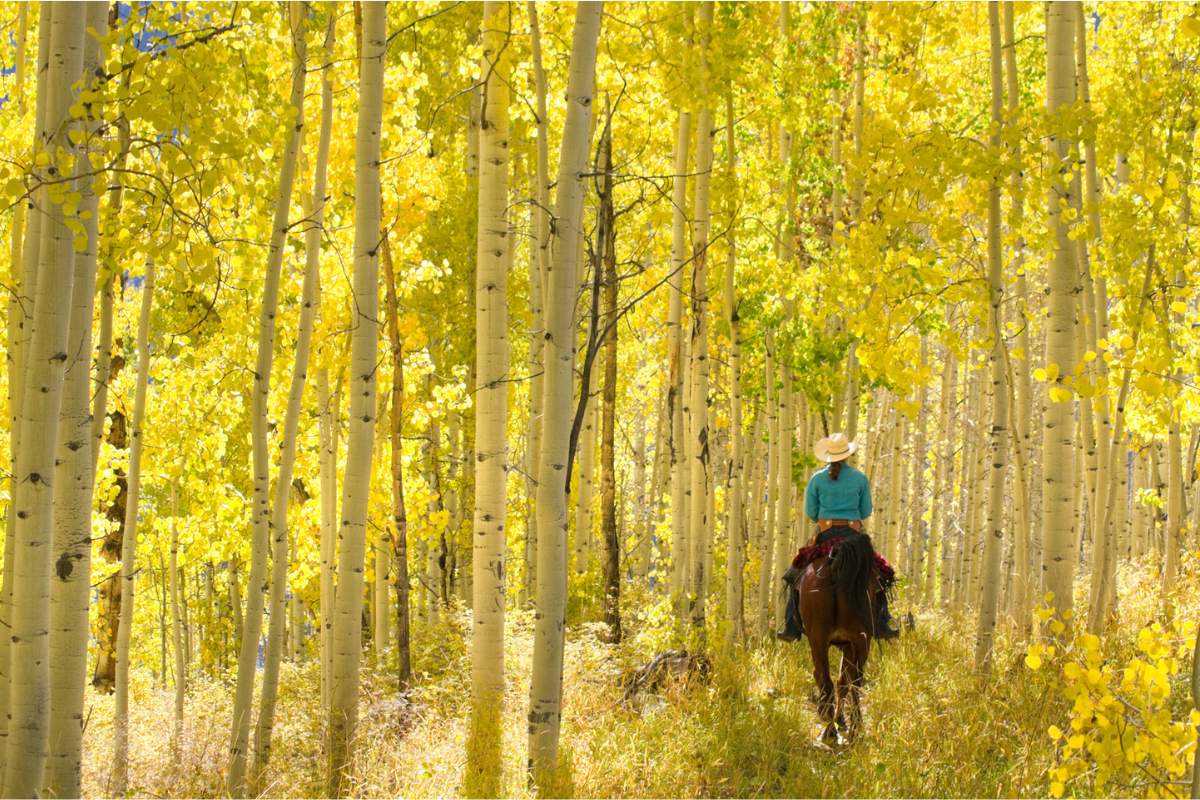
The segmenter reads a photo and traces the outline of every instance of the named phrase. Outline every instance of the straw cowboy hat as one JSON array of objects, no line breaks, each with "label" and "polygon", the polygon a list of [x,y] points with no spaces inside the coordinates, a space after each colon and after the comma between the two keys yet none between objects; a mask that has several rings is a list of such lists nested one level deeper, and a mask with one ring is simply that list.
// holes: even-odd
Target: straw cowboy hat
[{"label": "straw cowboy hat", "polygon": [[818,460],[830,463],[846,460],[858,450],[855,442],[850,442],[844,433],[840,432],[822,439],[814,446],[814,452]]}]

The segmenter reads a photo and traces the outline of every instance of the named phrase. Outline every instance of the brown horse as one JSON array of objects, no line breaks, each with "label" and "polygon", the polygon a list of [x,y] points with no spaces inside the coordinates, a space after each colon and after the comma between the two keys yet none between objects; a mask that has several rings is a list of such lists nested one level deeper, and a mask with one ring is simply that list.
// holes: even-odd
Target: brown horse
[{"label": "brown horse", "polygon": [[[874,549],[869,536],[859,533],[844,538],[828,556],[820,558],[805,566],[796,582],[799,598],[799,610],[805,632],[809,639],[814,667],[815,690],[814,697],[820,718],[825,725],[821,739],[827,746],[838,743],[838,727],[842,728],[847,741],[855,740],[861,722],[860,693],[874,627],[875,612],[874,599],[881,586],[873,565]],[[837,645],[843,651],[836,691],[831,677],[828,648]]]}]

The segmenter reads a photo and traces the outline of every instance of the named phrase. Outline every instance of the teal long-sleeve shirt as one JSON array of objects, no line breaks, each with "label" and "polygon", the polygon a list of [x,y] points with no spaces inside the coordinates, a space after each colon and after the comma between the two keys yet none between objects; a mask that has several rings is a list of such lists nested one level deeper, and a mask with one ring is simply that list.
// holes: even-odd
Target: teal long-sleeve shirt
[{"label": "teal long-sleeve shirt", "polygon": [[811,520],[828,519],[862,520],[872,514],[872,503],[869,481],[863,473],[844,463],[837,480],[830,480],[828,465],[816,473],[809,481],[805,498],[805,513]]}]

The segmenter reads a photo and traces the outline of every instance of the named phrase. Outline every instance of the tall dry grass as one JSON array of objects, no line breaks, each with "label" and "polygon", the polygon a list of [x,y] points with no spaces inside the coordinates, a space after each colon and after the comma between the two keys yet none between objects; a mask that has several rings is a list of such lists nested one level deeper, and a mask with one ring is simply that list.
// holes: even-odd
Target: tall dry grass
[{"label": "tall dry grass", "polygon": [[[626,623],[631,634],[623,645],[606,645],[596,622],[572,626],[566,655],[562,741],[564,769],[551,794],[585,797],[902,797],[1046,797],[1056,748],[1047,728],[1066,724],[1067,702],[1049,689],[1045,676],[1024,666],[1025,643],[1013,628],[1000,631],[992,677],[981,679],[972,668],[974,618],[918,613],[916,629],[893,644],[872,648],[864,693],[865,725],[858,743],[835,751],[818,744],[808,643],[712,650],[713,669],[707,680],[670,684],[632,704],[622,701],[622,677],[674,641],[668,610],[635,593]],[[415,632],[417,683],[408,706],[397,696],[392,676],[382,668],[365,675],[355,791],[357,796],[450,797],[463,795],[468,736],[470,685],[465,614],[449,615],[436,629]],[[230,685],[218,682],[197,683],[189,696],[184,733],[173,758],[171,687],[155,688],[142,675],[134,676],[131,754],[135,796],[222,796],[228,738]],[[316,669],[311,665],[284,665],[274,752],[263,794],[272,797],[319,797],[323,784],[322,727]],[[526,780],[526,715],[532,640],[532,615],[510,612],[507,641],[508,688],[500,722],[501,767],[497,795],[516,798],[538,796]],[[1151,567],[1120,575],[1123,602],[1104,639],[1106,657],[1118,660],[1136,651],[1136,631],[1163,614],[1157,574]],[[88,697],[84,790],[90,796],[108,796],[112,705],[109,697]],[[1178,615],[1195,613],[1198,566],[1189,560],[1174,606]],[[1190,707],[1190,694],[1181,684],[1172,700],[1184,714]],[[1068,792],[1089,795],[1086,780]]]}]

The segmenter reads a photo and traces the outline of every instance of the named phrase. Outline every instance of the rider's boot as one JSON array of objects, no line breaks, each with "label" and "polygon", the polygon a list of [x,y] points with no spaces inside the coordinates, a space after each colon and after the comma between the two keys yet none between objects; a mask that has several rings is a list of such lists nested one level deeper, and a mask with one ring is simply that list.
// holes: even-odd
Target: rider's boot
[{"label": "rider's boot", "polygon": [[789,589],[783,628],[776,632],[776,638],[782,641],[790,642],[799,640],[804,634],[802,622],[798,609],[798,592],[794,589]]},{"label": "rider's boot", "polygon": [[900,636],[900,631],[895,627],[893,618],[888,609],[887,591],[880,590],[876,594],[876,625],[875,638],[881,640],[889,640]]}]

